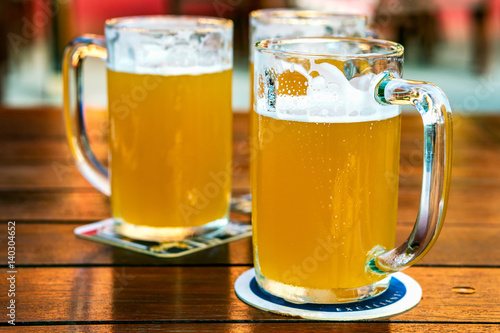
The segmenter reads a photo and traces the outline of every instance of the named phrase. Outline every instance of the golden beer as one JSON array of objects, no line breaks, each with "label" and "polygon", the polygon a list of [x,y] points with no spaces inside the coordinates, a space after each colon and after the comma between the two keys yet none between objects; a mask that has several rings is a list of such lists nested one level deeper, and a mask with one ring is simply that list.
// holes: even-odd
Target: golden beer
[{"label": "golden beer", "polygon": [[380,247],[387,249],[393,248],[395,240],[398,188],[400,124],[400,114],[386,119],[354,122],[329,122],[321,123],[280,119],[254,113],[257,139],[254,160],[254,174],[252,178],[252,211],[254,234],[254,247],[257,275],[264,276],[266,281],[282,287],[300,287],[312,290],[351,289],[371,284],[380,280],[380,276],[365,272],[365,265],[371,252]]},{"label": "golden beer", "polygon": [[229,205],[231,184],[232,136],[231,70],[194,74],[164,75],[152,75],[118,72],[108,69],[108,85],[110,136],[111,203],[113,216],[118,221],[136,226],[144,226],[158,228],[183,228],[203,225],[226,217]]},{"label": "golden beer", "polygon": [[[108,19],[105,23],[105,36],[87,35],[73,39],[65,51],[63,67],[65,123],[70,150],[82,175],[95,187],[110,198],[115,233],[134,239],[156,242],[182,241],[194,236],[212,236],[224,230],[228,223],[232,167],[232,103],[231,98],[233,51],[233,24],[231,20],[208,17],[158,15],[154,16],[134,16]],[[107,166],[102,165],[92,152],[84,120],[84,105],[81,86],[82,75],[81,66],[86,57],[95,57],[106,61],[108,81],[109,140],[110,152]],[[146,252],[158,253],[147,248]]]},{"label": "golden beer", "polygon": [[[448,197],[451,154],[451,114],[448,100],[441,90],[430,83],[402,79],[403,45],[383,40],[331,37],[327,38],[286,38],[262,40],[255,45],[254,54],[254,145],[252,151],[252,208],[255,279],[259,287],[268,293],[294,303],[333,304],[355,302],[378,296],[390,288],[397,276],[390,276],[418,262],[433,245],[442,226]],[[412,234],[399,246],[395,248],[399,173],[399,159],[401,123],[401,105],[414,105],[422,115],[425,130],[424,135],[422,191],[418,216]],[[310,311],[306,318],[333,319],[320,312]]]}]

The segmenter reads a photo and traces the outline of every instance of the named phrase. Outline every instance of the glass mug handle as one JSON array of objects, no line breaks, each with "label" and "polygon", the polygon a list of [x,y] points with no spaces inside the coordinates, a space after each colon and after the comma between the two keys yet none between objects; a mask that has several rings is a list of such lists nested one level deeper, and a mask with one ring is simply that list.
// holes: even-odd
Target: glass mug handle
[{"label": "glass mug handle", "polygon": [[110,196],[110,183],[107,168],[100,163],[91,150],[87,133],[85,127],[82,94],[82,66],[83,60],[87,57],[94,57],[106,60],[107,54],[104,36],[92,35],[85,35],[72,40],[66,49],[63,58],[64,114],[66,134],[71,153],[75,160],[78,168],[82,174],[93,186],[106,195]]},{"label": "glass mug handle", "polygon": [[425,82],[400,79],[388,72],[375,87],[375,98],[380,104],[412,105],[418,110],[422,118],[424,126],[424,142],[422,188],[419,209],[415,225],[408,239],[400,246],[389,251],[383,250],[378,251],[368,262],[368,266],[372,271],[382,274],[398,272],[416,263],[428,252],[435,242],[443,225],[447,206],[451,173],[452,139],[452,115],[450,106],[447,98],[440,88],[430,83]]}]

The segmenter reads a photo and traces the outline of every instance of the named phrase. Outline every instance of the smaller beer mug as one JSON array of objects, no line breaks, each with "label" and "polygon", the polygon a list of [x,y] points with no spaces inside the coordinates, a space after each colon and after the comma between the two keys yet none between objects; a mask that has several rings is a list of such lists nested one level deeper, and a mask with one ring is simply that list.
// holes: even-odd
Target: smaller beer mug
[{"label": "smaller beer mug", "polygon": [[255,132],[256,128],[255,124],[257,115],[253,109],[253,86],[254,46],[259,41],[272,38],[295,37],[327,37],[331,36],[342,37],[365,37],[367,32],[367,17],[360,15],[338,14],[331,12],[325,12],[309,10],[285,9],[261,9],[250,12],[250,32],[249,36],[250,46],[249,69],[250,67],[250,112],[249,141],[251,149],[250,166],[250,178],[254,177],[254,157],[256,137]]},{"label": "smaller beer mug", "polygon": [[255,43],[261,40],[271,38],[298,37],[325,37],[329,36],[350,37],[364,37],[366,33],[367,18],[363,15],[347,14],[309,10],[285,9],[260,9],[250,12],[250,44],[252,50]]},{"label": "smaller beer mug", "polygon": [[[433,245],[443,224],[447,205],[451,169],[452,129],[451,111],[447,98],[439,88],[429,83],[402,79],[403,46],[382,39],[330,38],[291,38],[264,40],[257,43],[255,48],[254,93],[254,108],[257,115],[255,156],[252,186],[253,239],[256,279],[262,289],[291,302],[308,303],[337,303],[352,302],[378,295],[388,288],[390,274],[402,270],[418,261]],[[395,248],[398,190],[401,117],[400,105],[411,104],[420,112],[424,125],[423,180],[419,211],[415,226],[409,238],[401,245]]]},{"label": "smaller beer mug", "polygon": [[[230,198],[232,161],[232,107],[231,103],[232,59],[232,24],[230,20],[205,17],[148,16],[107,19],[105,27],[105,37],[89,35],[77,38],[68,46],[64,58],[64,95],[66,130],[71,151],[81,172],[97,189],[110,196],[112,213],[117,232],[130,238],[151,241],[178,241],[190,236],[220,231],[227,225]],[[109,114],[109,168],[104,168],[92,154],[84,124],[81,88],[81,63],[86,56],[96,57],[106,60]]]},{"label": "smaller beer mug", "polygon": [[253,65],[254,61],[253,57],[254,45],[261,40],[273,38],[296,37],[326,37],[330,36],[345,37],[365,37],[367,21],[366,17],[361,15],[337,14],[329,12],[324,12],[308,10],[286,9],[261,9],[250,12],[250,31],[249,35],[250,47],[250,71],[251,103],[253,106]]}]

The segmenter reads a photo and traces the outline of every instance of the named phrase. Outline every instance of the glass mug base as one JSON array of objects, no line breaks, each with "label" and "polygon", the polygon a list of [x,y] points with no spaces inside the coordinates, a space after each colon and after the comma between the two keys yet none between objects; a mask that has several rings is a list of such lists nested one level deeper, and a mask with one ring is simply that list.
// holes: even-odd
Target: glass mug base
[{"label": "glass mug base", "polygon": [[223,231],[229,222],[227,218],[222,218],[201,226],[185,227],[157,227],[143,226],[135,225],[115,218],[115,231],[120,234],[127,237],[138,240],[159,242],[180,241],[190,237],[194,237],[202,235],[207,236],[211,234],[215,235],[218,233]]},{"label": "glass mug base", "polygon": [[372,284],[354,288],[315,289],[295,286],[265,278],[256,271],[256,279],[259,286],[265,291],[275,296],[280,297],[289,302],[302,304],[306,303],[325,304],[335,304],[355,302],[365,300],[380,295],[388,289],[390,282],[390,276]]}]

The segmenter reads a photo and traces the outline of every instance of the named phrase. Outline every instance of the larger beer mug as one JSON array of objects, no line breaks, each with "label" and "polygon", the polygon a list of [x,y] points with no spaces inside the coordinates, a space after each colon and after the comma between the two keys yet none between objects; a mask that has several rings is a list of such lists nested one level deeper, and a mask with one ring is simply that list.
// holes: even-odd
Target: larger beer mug
[{"label": "larger beer mug", "polygon": [[[223,19],[198,17],[153,16],[110,19],[106,21],[105,36],[83,36],[72,41],[64,56],[64,97],[67,135],[70,147],[81,173],[99,190],[110,196],[112,212],[119,233],[132,238],[153,241],[166,241],[181,240],[189,236],[218,231],[227,224],[231,186],[232,132],[231,80],[232,74],[232,21]],[[90,149],[84,125],[81,90],[81,62],[87,56],[106,59],[109,112],[109,171],[99,163]]]},{"label": "larger beer mug", "polygon": [[[329,38],[267,39],[256,44],[254,77],[256,122],[255,173],[252,179],[252,205],[254,256],[257,283],[266,291],[292,302],[327,303],[351,302],[380,294],[388,287],[389,275],[416,263],[433,245],[443,224],[447,205],[451,166],[452,126],[451,111],[447,98],[439,88],[429,83],[402,79],[403,47],[396,43],[381,40]],[[424,124],[423,179],[419,211],[413,231],[403,244],[395,248],[398,189],[401,111],[400,105],[414,105],[420,113]]]}]

